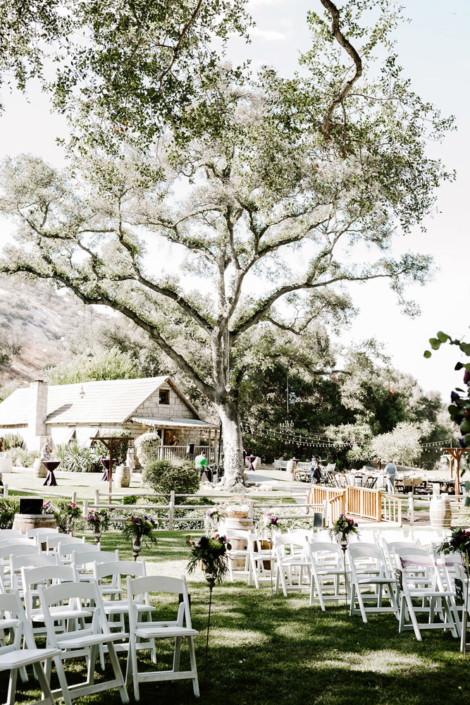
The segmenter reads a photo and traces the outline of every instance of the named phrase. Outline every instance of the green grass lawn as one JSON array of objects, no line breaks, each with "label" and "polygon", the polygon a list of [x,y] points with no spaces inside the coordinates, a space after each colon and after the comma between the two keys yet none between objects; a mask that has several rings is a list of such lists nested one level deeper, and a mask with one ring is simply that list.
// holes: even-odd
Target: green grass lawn
[{"label": "green grass lawn", "polygon": [[[308,595],[272,596],[269,586],[257,591],[243,583],[227,583],[215,589],[207,677],[204,673],[205,634],[209,593],[203,582],[190,582],[193,626],[201,631],[196,643],[201,690],[200,705],[252,705],[318,703],[329,705],[388,705],[462,704],[470,686],[470,670],[460,654],[458,641],[445,632],[425,633],[423,643],[418,643],[412,633],[398,634],[398,623],[392,615],[372,616],[366,625],[359,617],[347,617],[344,606],[329,606],[324,614],[318,607],[309,607]],[[141,684],[141,702],[181,704],[196,702],[190,682]],[[146,559],[157,563],[170,560],[186,561],[185,533],[160,532],[157,546],[144,551]],[[121,559],[130,559],[130,549],[119,532],[111,532],[103,537],[102,548],[108,551],[119,547]],[[117,705],[121,702],[117,690],[74,701],[78,703],[102,703]],[[35,680],[26,685],[19,684],[18,702],[25,703],[39,697],[39,692],[34,690]],[[171,644],[158,644],[159,665],[168,668],[171,662]],[[77,662],[74,681],[84,676],[83,661]],[[170,602],[163,599],[160,603],[163,614],[169,616]],[[6,697],[6,677],[1,673],[2,699]],[[185,650],[182,666],[189,661]],[[125,669],[125,659],[121,655],[121,665]],[[152,669],[148,659],[144,665]]]}]

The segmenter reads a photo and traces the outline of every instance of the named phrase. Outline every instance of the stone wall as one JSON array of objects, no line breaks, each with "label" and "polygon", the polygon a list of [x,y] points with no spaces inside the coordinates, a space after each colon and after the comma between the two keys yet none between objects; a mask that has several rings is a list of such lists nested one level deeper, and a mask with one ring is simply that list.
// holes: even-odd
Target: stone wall
[{"label": "stone wall", "polygon": [[159,389],[154,393],[136,410],[135,415],[148,418],[158,418],[162,417],[169,418],[187,418],[192,419],[197,418],[193,412],[186,404],[180,396],[169,385],[165,384],[159,388],[163,390],[169,390],[169,404],[159,404]]}]

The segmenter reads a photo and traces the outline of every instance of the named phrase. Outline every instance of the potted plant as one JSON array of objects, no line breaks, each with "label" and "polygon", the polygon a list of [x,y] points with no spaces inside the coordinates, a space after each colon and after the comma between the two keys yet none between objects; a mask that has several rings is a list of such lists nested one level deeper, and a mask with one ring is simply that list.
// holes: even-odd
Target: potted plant
[{"label": "potted plant", "polygon": [[228,569],[227,560],[227,551],[231,549],[231,545],[227,541],[225,536],[216,535],[213,537],[202,536],[198,542],[193,541],[188,538],[187,542],[190,547],[190,555],[187,568],[190,574],[194,572],[199,564],[201,564],[209,587],[214,586],[215,582],[221,582]]},{"label": "potted plant", "polygon": [[105,510],[101,510],[97,511],[92,509],[89,512],[86,518],[87,523],[89,528],[93,530],[95,543],[97,544],[101,541],[102,532],[108,530],[110,521],[108,512]]},{"label": "potted plant", "polygon": [[140,517],[132,516],[124,524],[123,532],[125,537],[132,539],[133,558],[135,562],[140,553],[144,541],[151,543],[156,543],[155,529],[159,526],[160,520],[156,520],[148,516]]}]

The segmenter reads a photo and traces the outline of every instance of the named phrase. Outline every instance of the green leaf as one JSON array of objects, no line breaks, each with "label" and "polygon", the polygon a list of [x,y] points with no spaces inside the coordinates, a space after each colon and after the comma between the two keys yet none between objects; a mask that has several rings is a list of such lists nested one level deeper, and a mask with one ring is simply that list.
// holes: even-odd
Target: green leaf
[{"label": "green leaf", "polygon": [[455,391],[460,392],[464,392],[466,391],[460,388],[456,387],[455,390]]},{"label": "green leaf", "polygon": [[466,446],[470,446],[470,434],[467,434],[464,439],[465,441]]},{"label": "green leaf", "polygon": [[437,334],[437,337],[441,343],[444,343],[451,338],[449,336],[441,331],[440,330]]},{"label": "green leaf", "polygon": [[432,355],[431,351],[427,350],[424,353],[424,357],[428,359],[432,356]]},{"label": "green leaf", "polygon": [[433,350],[439,350],[441,343],[437,338],[431,338],[429,341],[431,346]]},{"label": "green leaf", "polygon": [[470,356],[470,344],[468,343],[461,343],[460,346],[461,351],[464,352],[465,355]]},{"label": "green leaf", "polygon": [[455,416],[459,411],[458,407],[455,405],[451,405],[448,407],[448,411],[451,416]]}]

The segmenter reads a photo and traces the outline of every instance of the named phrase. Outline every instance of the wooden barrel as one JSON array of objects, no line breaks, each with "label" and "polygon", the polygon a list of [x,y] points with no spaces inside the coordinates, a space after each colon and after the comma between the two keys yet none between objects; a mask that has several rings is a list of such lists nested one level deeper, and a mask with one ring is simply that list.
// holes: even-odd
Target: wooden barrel
[{"label": "wooden barrel", "polygon": [[25,535],[28,530],[39,528],[56,529],[57,525],[55,517],[53,514],[42,514],[38,515],[34,514],[21,514],[17,513],[14,520],[13,529],[20,530]]},{"label": "wooden barrel", "polygon": [[45,478],[47,475],[47,470],[43,463],[41,459],[37,459],[34,461],[33,468],[33,473],[34,477],[41,478]]},{"label": "wooden barrel", "polygon": [[116,468],[116,472],[114,474],[114,479],[118,488],[126,488],[130,486],[131,474],[131,470],[129,466],[120,465]]},{"label": "wooden barrel", "polygon": [[[220,533],[223,534],[230,530],[245,531],[253,531],[253,520],[250,518],[233,518],[227,517],[219,526]],[[244,539],[230,539],[229,541],[233,549],[238,551],[241,550],[247,550],[247,541]],[[232,564],[232,570],[245,570],[245,559],[241,557],[233,559]]]},{"label": "wooden barrel", "polygon": [[451,527],[452,515],[450,500],[448,494],[443,494],[439,495],[433,495],[430,505],[430,520],[432,528],[447,528]]}]

